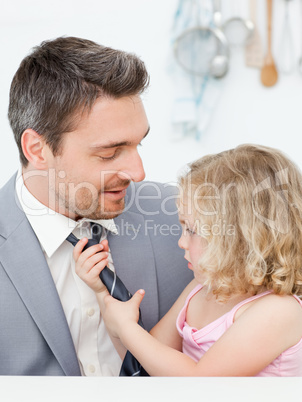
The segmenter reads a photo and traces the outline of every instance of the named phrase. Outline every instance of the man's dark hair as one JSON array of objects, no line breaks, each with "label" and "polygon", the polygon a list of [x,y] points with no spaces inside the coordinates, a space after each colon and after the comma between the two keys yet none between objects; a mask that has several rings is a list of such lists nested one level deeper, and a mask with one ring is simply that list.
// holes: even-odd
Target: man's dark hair
[{"label": "man's dark hair", "polygon": [[56,39],[42,42],[40,46],[35,47],[31,53],[21,62],[11,84],[8,117],[18,147],[22,165],[26,166],[28,162],[23,153],[21,145],[21,138],[24,130],[31,128],[43,137],[55,156],[59,154],[62,141],[62,133],[74,131],[77,121],[76,116],[86,110],[89,111],[97,99],[102,96],[118,99],[124,96],[140,95],[149,84],[149,78],[144,64],[136,55],[100,45],[92,41],[74,37],[61,37]]}]

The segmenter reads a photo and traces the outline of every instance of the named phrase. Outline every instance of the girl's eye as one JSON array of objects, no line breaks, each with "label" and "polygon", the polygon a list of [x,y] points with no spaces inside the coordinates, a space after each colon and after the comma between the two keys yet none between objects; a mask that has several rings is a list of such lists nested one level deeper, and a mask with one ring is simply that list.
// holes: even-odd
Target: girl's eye
[{"label": "girl's eye", "polygon": [[186,232],[191,236],[195,235],[197,233],[192,230],[188,228],[186,228]]}]

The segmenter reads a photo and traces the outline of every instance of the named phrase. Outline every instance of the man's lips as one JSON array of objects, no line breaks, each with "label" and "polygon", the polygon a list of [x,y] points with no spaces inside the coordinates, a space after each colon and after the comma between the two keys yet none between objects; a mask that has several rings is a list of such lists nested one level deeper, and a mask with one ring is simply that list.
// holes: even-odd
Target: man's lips
[{"label": "man's lips", "polygon": [[113,198],[121,198],[125,197],[127,190],[127,186],[126,188],[116,189],[105,190],[103,193],[105,196],[109,196]]},{"label": "man's lips", "polygon": [[125,192],[127,190],[128,186],[124,188],[114,189],[104,190],[104,193],[111,192]]}]

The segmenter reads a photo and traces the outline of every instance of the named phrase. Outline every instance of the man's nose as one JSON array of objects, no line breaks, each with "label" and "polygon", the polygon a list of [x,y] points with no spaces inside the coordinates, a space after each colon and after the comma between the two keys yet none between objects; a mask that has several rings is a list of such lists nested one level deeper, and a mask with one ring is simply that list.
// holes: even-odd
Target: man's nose
[{"label": "man's nose", "polygon": [[135,152],[131,153],[125,162],[125,166],[119,174],[124,180],[125,176],[134,182],[139,182],[145,179],[145,173],[143,165],[142,160],[137,150]]}]

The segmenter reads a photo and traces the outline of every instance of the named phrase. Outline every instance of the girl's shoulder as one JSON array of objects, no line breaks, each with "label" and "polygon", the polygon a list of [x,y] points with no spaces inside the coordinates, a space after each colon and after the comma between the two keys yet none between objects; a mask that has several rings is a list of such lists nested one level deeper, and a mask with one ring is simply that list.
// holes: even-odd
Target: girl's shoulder
[{"label": "girl's shoulder", "polygon": [[261,317],[261,320],[272,326],[276,326],[282,328],[292,328],[290,335],[292,339],[292,343],[294,344],[300,340],[302,336],[302,302],[296,295],[278,295],[271,292],[264,292],[264,293],[248,299],[239,306],[234,316],[234,322],[246,316],[256,320]]},{"label": "girl's shoulder", "polygon": [[302,317],[302,305],[301,300],[297,297],[293,295],[279,295],[272,293],[270,293],[265,296],[257,299],[256,302],[259,306],[267,308],[269,312],[273,312],[278,313],[280,317],[285,314],[287,315],[291,314],[292,318],[297,318]]},{"label": "girl's shoulder", "polygon": [[294,315],[302,316],[302,301],[297,296],[293,295],[278,295],[274,293],[268,291],[257,295],[250,297],[246,299],[238,305],[236,313],[233,320],[235,320],[248,309],[254,306],[258,308],[266,308],[268,314],[275,312],[279,312],[281,316],[283,312],[289,313],[290,312]]}]

